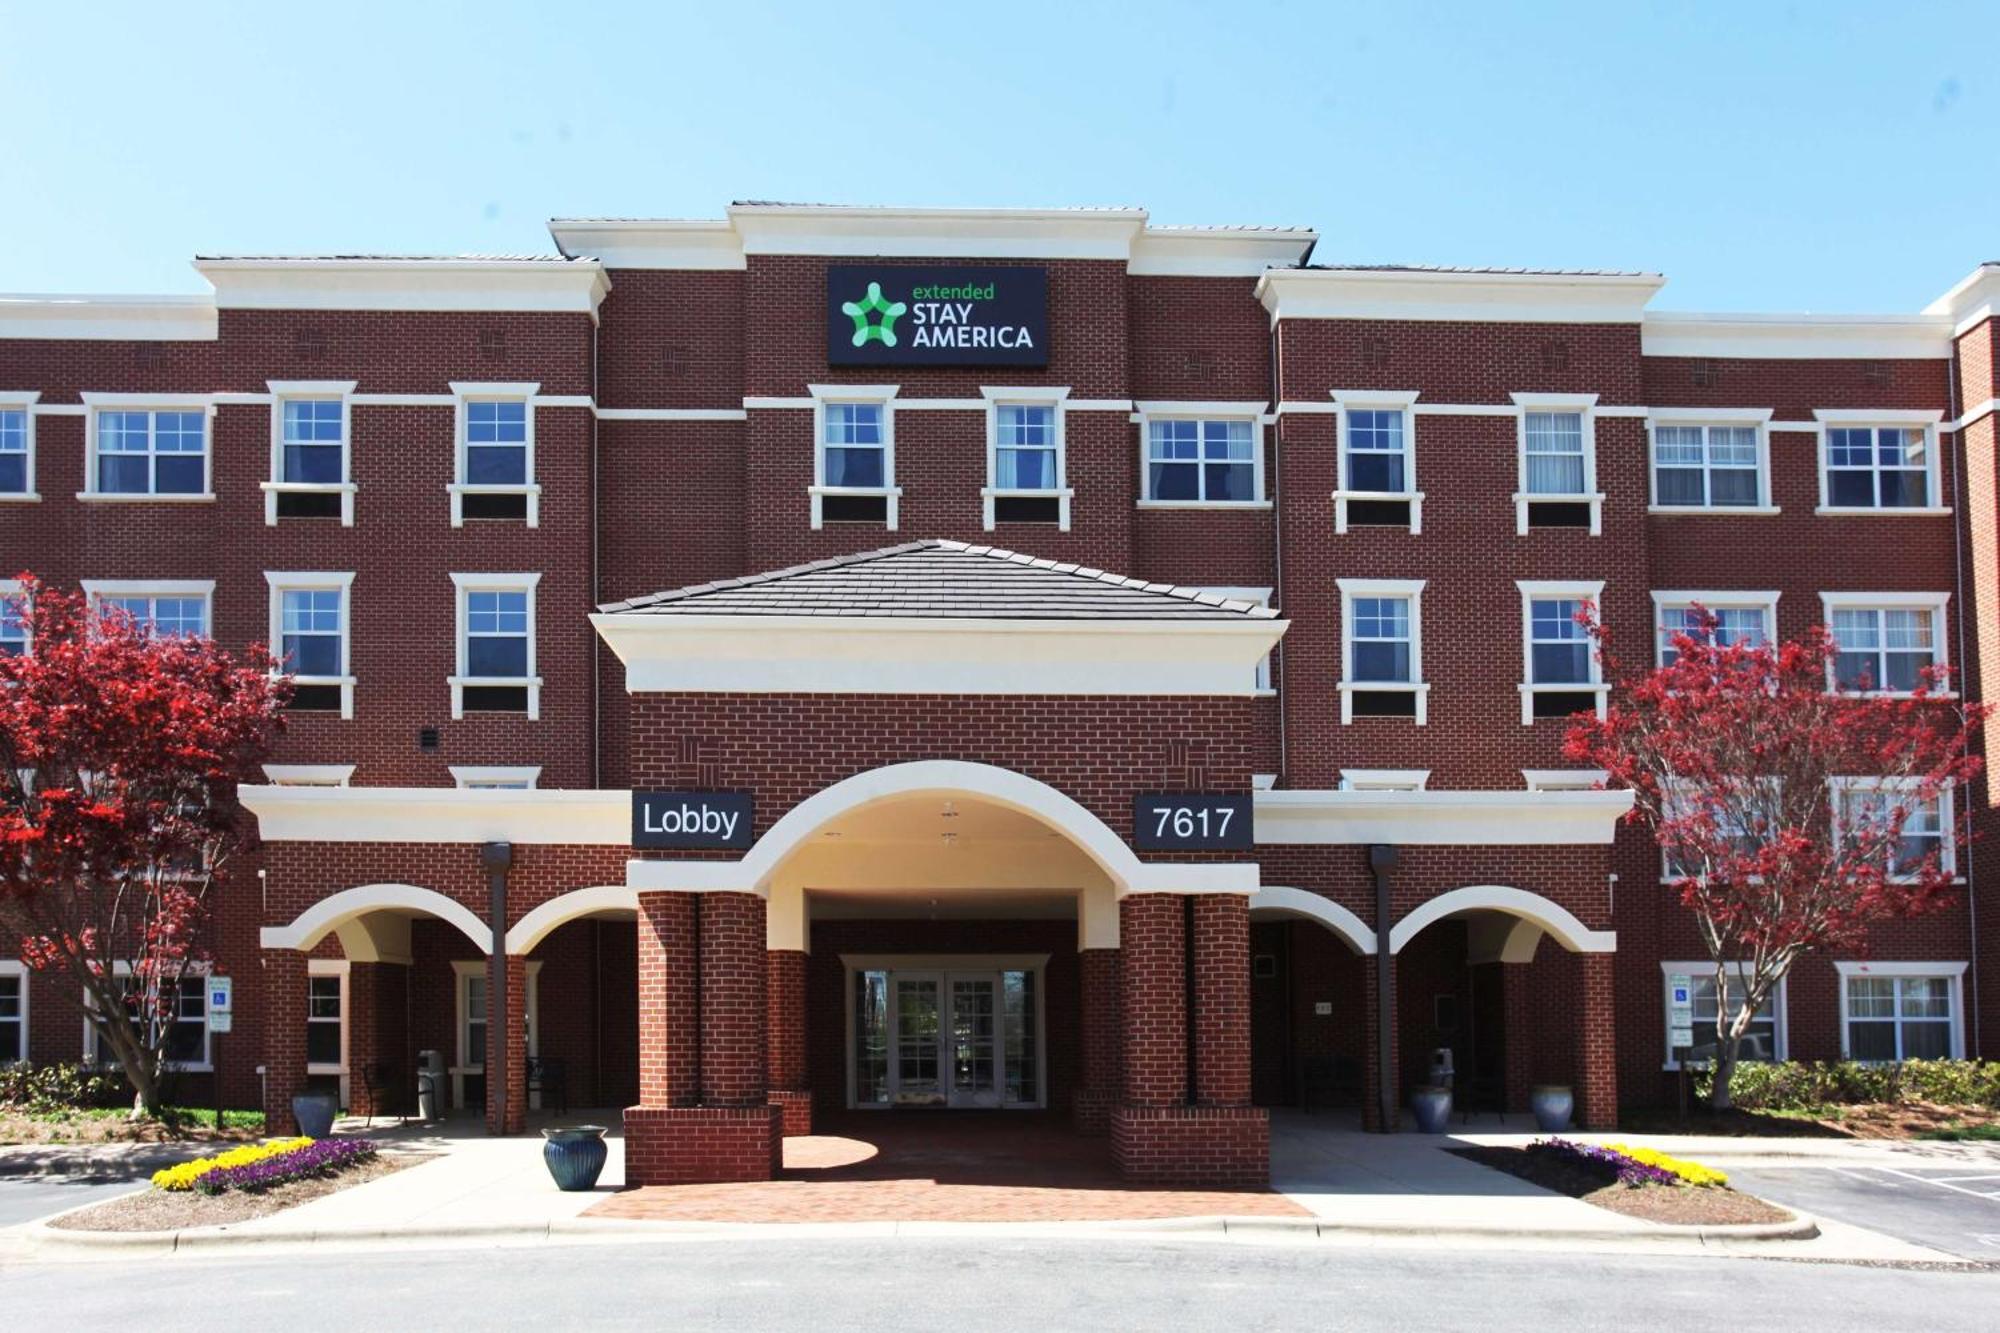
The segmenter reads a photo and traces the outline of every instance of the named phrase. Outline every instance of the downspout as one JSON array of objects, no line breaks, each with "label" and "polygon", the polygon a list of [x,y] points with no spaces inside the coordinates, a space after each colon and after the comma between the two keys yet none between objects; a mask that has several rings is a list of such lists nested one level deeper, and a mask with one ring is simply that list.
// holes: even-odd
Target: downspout
[{"label": "downspout", "polygon": [[[1282,445],[1282,377],[1280,369],[1282,350],[1282,331],[1274,315],[1271,332],[1272,458],[1271,494],[1273,521],[1273,571],[1274,587],[1270,605],[1284,615],[1284,592],[1282,474],[1284,451]],[[1278,762],[1277,786],[1288,786],[1288,741],[1287,710],[1289,680],[1286,670],[1285,639],[1281,636],[1274,650],[1273,683],[1278,691],[1276,699]]]},{"label": "downspout", "polygon": [[[600,471],[599,362],[601,325],[593,315],[591,334],[591,366],[590,389],[591,411],[590,472],[590,605],[593,609],[602,602],[600,555],[601,497]],[[590,635],[592,721],[590,743],[592,787],[603,787],[602,760],[602,716],[601,699],[602,641],[592,628]]]},{"label": "downspout", "polygon": [[[1956,597],[1956,632],[1961,659],[1968,657],[1965,562],[1965,525],[1971,521],[1968,505],[1969,463],[1963,443],[1963,423],[1952,434],[1952,446],[1955,510],[1953,523]],[[1979,997],[1980,959],[1976,880],[1976,858],[1968,854],[1963,859],[1970,944],[1966,1003],[1970,1018],[1968,1052],[1974,1059],[1982,1052]],[[1954,340],[1952,355],[1947,358],[1948,408],[1953,422],[1959,422],[1964,413],[1956,369],[1957,346]],[[1983,775],[1990,792],[1992,780],[1990,772]],[[1969,807],[1959,821],[1970,821]],[[1958,693],[1962,700],[1968,693],[1962,685]],[[1961,712],[1961,726],[1967,720]]]},{"label": "downspout", "polygon": [[508,1068],[510,1056],[509,1007],[509,980],[506,950],[507,916],[507,873],[512,863],[511,843],[495,841],[481,844],[481,863],[488,874],[491,978],[487,1017],[489,1034],[497,1021],[500,1038],[492,1043],[493,1057],[487,1074],[496,1111],[496,1122],[491,1132],[504,1135],[508,1121]]},{"label": "downspout", "polygon": [[1374,879],[1375,897],[1377,1005],[1377,1101],[1381,1132],[1394,1133],[1398,1128],[1397,1092],[1391,1085],[1394,1038],[1393,1005],[1393,959],[1390,924],[1390,873],[1398,863],[1398,850],[1393,845],[1373,844],[1368,849],[1369,867]]}]

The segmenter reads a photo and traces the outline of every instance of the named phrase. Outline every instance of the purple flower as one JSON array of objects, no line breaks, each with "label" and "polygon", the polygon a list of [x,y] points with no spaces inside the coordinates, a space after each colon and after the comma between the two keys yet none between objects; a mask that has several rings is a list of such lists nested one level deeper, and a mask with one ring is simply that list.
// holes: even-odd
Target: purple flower
[{"label": "purple flower", "polygon": [[1528,1151],[1557,1156],[1629,1186],[1658,1185],[1677,1185],[1681,1182],[1674,1174],[1660,1167],[1641,1162],[1613,1149],[1556,1138],[1536,1141]]},{"label": "purple flower", "polygon": [[376,1156],[378,1146],[367,1140],[326,1140],[317,1141],[301,1149],[241,1166],[210,1171],[196,1180],[195,1189],[212,1196],[230,1190],[257,1191],[293,1181],[326,1174]]}]

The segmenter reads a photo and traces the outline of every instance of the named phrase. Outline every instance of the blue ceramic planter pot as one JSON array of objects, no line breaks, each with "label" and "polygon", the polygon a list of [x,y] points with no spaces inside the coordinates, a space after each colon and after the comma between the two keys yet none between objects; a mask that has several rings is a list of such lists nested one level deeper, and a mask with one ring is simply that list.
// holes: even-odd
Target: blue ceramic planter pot
[{"label": "blue ceramic planter pot", "polygon": [[1544,1085],[1532,1088],[1530,1103],[1538,1128],[1541,1132],[1551,1134],[1559,1133],[1569,1128],[1573,1109],[1573,1094],[1570,1086]]},{"label": "blue ceramic planter pot", "polygon": [[293,1097],[292,1107],[299,1134],[314,1139],[323,1139],[330,1135],[337,1108],[335,1096],[328,1093],[306,1093]]},{"label": "blue ceramic planter pot", "polygon": [[604,1140],[606,1128],[601,1126],[581,1126],[572,1128],[544,1130],[544,1160],[559,1190],[567,1192],[589,1191],[594,1187],[607,1160],[608,1147]]},{"label": "blue ceramic planter pot", "polygon": [[1442,1087],[1427,1086],[1418,1088],[1411,1095],[1411,1107],[1421,1133],[1442,1135],[1446,1130],[1452,1106],[1452,1094],[1450,1090]]}]

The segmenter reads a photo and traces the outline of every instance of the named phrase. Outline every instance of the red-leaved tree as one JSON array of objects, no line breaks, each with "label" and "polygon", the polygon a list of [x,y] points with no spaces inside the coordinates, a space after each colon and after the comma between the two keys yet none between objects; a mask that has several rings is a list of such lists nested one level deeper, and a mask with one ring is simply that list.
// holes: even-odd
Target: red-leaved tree
[{"label": "red-leaved tree", "polygon": [[1859,656],[1845,660],[1829,632],[1817,627],[1801,640],[1767,644],[1721,635],[1716,617],[1697,606],[1689,630],[1673,634],[1670,663],[1629,677],[1619,670],[1606,634],[1588,607],[1580,618],[1594,638],[1613,690],[1604,718],[1579,716],[1567,735],[1566,755],[1606,771],[1608,784],[1636,794],[1632,818],[1648,825],[1663,852],[1668,877],[1694,916],[1712,965],[1717,1003],[1711,1106],[1728,1108],[1731,1077],[1755,1016],[1800,957],[1815,950],[1862,950],[1871,926],[1946,906],[1960,829],[1941,812],[1954,808],[1948,796],[1980,771],[1967,743],[1982,716],[1948,695],[1946,672],[1926,665],[1902,691],[1879,691]]},{"label": "red-leaved tree", "polygon": [[19,937],[21,957],[33,968],[61,974],[95,1035],[99,1053],[115,1058],[134,1091],[134,1115],[160,1115],[179,995],[207,959],[209,899],[219,870],[240,840],[235,785],[251,775],[281,723],[289,687],[260,646],[232,655],[204,637],[156,635],[121,611],[94,616],[85,598],[47,588],[27,576],[6,610],[25,623],[28,651],[0,656],[0,925]]}]

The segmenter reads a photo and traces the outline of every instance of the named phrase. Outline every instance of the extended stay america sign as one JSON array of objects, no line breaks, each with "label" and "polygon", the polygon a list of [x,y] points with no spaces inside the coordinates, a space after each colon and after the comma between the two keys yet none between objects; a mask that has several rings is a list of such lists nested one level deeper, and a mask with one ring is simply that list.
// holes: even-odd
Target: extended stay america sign
[{"label": "extended stay america sign", "polygon": [[1040,267],[856,264],[827,267],[827,358],[831,365],[1047,365],[1047,273]]}]

